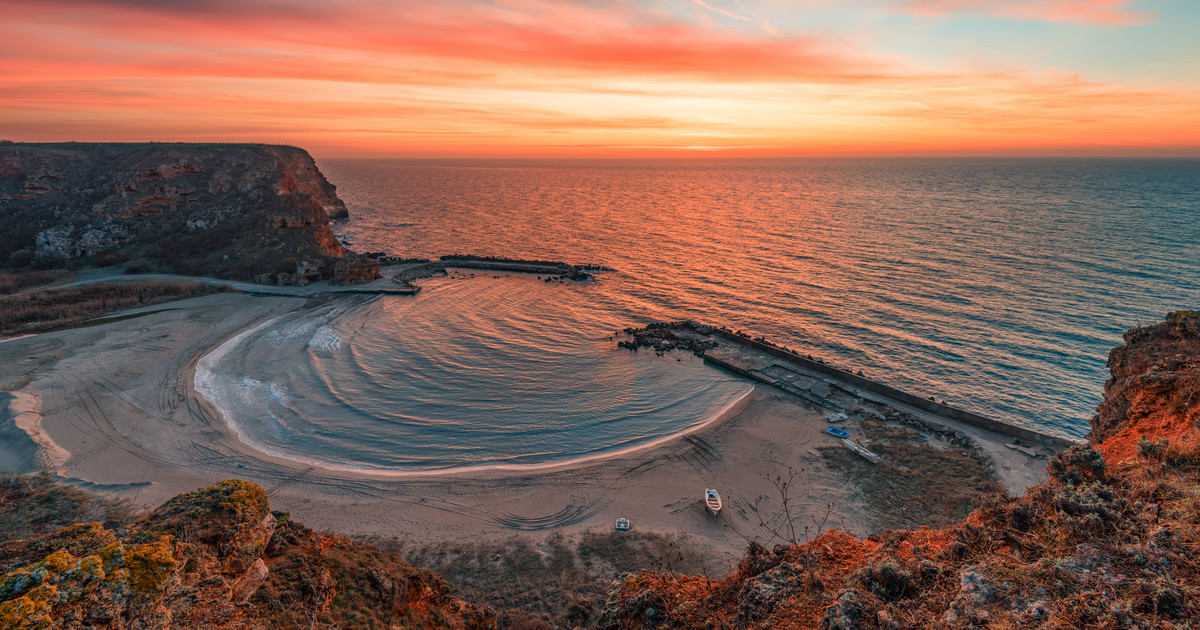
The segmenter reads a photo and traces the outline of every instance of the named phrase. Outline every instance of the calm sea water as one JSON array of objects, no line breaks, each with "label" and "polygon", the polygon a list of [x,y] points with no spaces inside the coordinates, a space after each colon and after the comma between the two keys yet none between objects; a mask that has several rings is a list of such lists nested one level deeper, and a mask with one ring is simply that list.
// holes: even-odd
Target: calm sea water
[{"label": "calm sea water", "polygon": [[[705,365],[612,353],[607,331],[658,319],[691,318],[750,331],[886,382],[1014,423],[1066,436],[1082,436],[1102,392],[1107,354],[1129,327],[1154,322],[1173,309],[1200,308],[1200,161],[1098,160],[906,160],[633,161],[577,162],[332,160],[319,163],[353,215],[334,229],[356,249],[428,257],[457,252],[606,264],[618,270],[589,284],[566,287],[510,278],[434,281],[420,299],[381,301],[329,321],[350,352],[338,362],[309,349],[304,378],[317,378],[347,414],[390,418],[371,440],[431,440],[428,456],[439,461],[535,461],[600,453],[678,430],[739,395],[738,384]],[[447,433],[418,434],[466,414],[480,431],[466,444],[492,444],[491,425],[502,442],[511,418],[518,436],[554,433],[563,439],[474,458],[440,460]],[[624,429],[615,418],[657,417],[648,427]],[[534,375],[516,384],[507,375],[514,371]]]},{"label": "calm sea water", "polygon": [[592,285],[546,284],[530,276],[435,279],[425,280],[419,296],[341,299],[319,308],[286,314],[231,340],[197,364],[197,386],[220,407],[244,441],[273,454],[327,467],[389,471],[459,469],[466,467],[527,467],[600,457],[652,444],[710,421],[752,389],[748,383],[708,367],[694,356],[662,357],[615,348],[610,314]]}]

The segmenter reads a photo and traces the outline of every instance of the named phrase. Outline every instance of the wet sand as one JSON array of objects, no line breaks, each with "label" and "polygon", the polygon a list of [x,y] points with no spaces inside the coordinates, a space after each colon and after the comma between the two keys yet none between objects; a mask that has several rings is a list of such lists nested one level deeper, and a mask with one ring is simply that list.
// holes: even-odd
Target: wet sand
[{"label": "wet sand", "polygon": [[[518,533],[541,534],[611,529],[617,516],[631,519],[634,529],[686,535],[732,559],[740,556],[749,539],[778,543],[759,514],[778,514],[779,495],[770,478],[798,471],[795,516],[824,518],[829,503],[835,506],[828,523],[862,535],[867,517],[837,473],[823,465],[816,448],[832,444],[821,415],[790,395],[760,386],[704,429],[652,448],[581,465],[530,472],[488,471],[398,479],[327,470],[267,456],[244,445],[192,386],[197,359],[230,338],[277,315],[312,305],[306,297],[219,294],[153,307],[154,314],[95,326],[0,342],[0,389],[14,394],[0,414],[0,465],[14,471],[45,469],[84,487],[121,495],[149,508],[177,494],[233,477],[255,481],[268,491],[273,507],[314,528],[342,534],[395,538],[416,544],[506,538]],[[720,488],[726,504],[719,519],[706,515],[700,499],[704,487]],[[319,299],[365,299],[344,296]]]}]

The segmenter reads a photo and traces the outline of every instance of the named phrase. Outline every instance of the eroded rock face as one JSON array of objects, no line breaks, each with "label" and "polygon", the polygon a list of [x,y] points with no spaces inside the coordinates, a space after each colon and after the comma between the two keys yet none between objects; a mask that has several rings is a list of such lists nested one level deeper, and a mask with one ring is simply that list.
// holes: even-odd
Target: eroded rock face
[{"label": "eroded rock face", "polygon": [[1176,440],[1196,431],[1200,423],[1200,311],[1179,311],[1167,315],[1165,321],[1156,325],[1129,330],[1124,336],[1125,344],[1111,351],[1108,362],[1111,375],[1105,386],[1105,397],[1091,421],[1092,429],[1089,437],[1109,462],[1118,462],[1136,456],[1138,440],[1144,437],[1152,441],[1160,439]]},{"label": "eroded rock face", "polygon": [[320,261],[323,277],[332,277],[337,261],[359,259],[340,245],[329,228],[330,217],[347,217],[345,206],[305,150],[288,146],[191,144],[0,144],[0,212],[6,219],[6,228],[0,235],[0,267],[57,266],[94,262],[103,265],[131,262],[146,269],[248,280],[281,271],[294,272],[295,260]]},{"label": "eroded rock face", "polygon": [[440,578],[367,545],[316,533],[292,522],[282,513],[271,513],[265,492],[253,483],[231,480],[170,499],[122,537],[98,524],[73,525],[27,545],[10,544],[0,550],[0,562],[12,567],[10,554],[37,547],[57,549],[34,562],[20,562],[0,579],[0,628],[230,628],[369,627],[494,628],[494,612],[455,599]]}]

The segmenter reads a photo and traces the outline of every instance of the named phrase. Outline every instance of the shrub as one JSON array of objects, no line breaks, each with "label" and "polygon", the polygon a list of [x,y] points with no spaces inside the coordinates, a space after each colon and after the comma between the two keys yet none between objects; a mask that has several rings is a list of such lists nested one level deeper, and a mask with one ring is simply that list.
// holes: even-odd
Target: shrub
[{"label": "shrub", "polygon": [[914,592],[917,585],[911,572],[904,569],[891,558],[880,562],[868,564],[859,570],[855,576],[857,582],[886,601],[893,602],[905,598],[909,593]]},{"label": "shrub", "polygon": [[1200,438],[1193,435],[1167,444],[1164,449],[1163,460],[1166,465],[1184,472],[1193,472],[1200,471]]},{"label": "shrub", "polygon": [[1069,485],[1078,485],[1086,481],[1101,479],[1105,473],[1106,465],[1102,454],[1088,446],[1080,445],[1074,445],[1055,456],[1047,465],[1048,472],[1055,478]]}]

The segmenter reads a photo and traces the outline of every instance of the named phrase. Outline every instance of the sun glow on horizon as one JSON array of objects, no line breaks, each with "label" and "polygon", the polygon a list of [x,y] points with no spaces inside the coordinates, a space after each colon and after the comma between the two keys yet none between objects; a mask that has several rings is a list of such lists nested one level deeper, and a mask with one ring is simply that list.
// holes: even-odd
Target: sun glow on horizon
[{"label": "sun glow on horizon", "polygon": [[[37,3],[0,0],[6,17],[0,36],[0,138],[35,141],[234,141],[294,143],[322,156],[421,156],[842,155],[954,153],[1200,155],[1200,44],[1174,36],[1197,24],[1196,9],[1171,3],[1079,0],[981,2],[969,0],[858,0],[838,9],[818,0],[787,4],[699,0],[637,4],[531,0],[456,0],[435,5],[354,0],[327,3],[275,0],[163,0],[49,0]],[[1115,45],[1129,54],[1117,69],[1096,52],[1096,61],[1079,61],[1080,53]],[[1007,39],[1015,46],[1002,50],[987,43]]]}]

